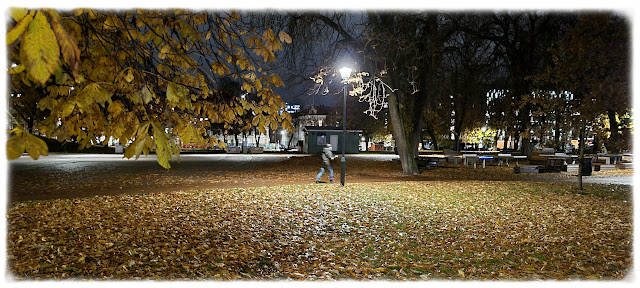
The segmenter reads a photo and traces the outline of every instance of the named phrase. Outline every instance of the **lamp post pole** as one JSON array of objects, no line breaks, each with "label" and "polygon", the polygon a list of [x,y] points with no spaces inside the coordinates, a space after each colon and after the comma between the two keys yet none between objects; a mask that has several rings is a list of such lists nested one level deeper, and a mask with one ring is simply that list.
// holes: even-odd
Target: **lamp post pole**
[{"label": "lamp post pole", "polygon": [[342,147],[341,170],[341,185],[344,186],[345,184],[345,178],[346,160],[345,156],[346,148],[347,137],[346,128],[346,108],[347,86],[347,80],[349,77],[351,72],[351,68],[346,67],[339,69],[343,80],[344,85],[343,104],[343,136]]},{"label": "lamp post pole", "polygon": [[347,87],[346,80],[344,86],[343,108],[343,135],[342,148],[341,169],[341,185],[344,186],[345,184],[345,177],[346,161],[345,157],[346,145],[347,134],[346,133],[346,101]]}]

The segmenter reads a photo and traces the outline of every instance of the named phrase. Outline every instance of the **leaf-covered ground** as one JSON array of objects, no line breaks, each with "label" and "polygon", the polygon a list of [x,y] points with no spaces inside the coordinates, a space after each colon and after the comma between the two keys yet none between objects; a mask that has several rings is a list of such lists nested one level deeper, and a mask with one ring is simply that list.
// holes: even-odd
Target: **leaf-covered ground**
[{"label": "leaf-covered ground", "polygon": [[[170,171],[160,167],[153,158],[142,157],[138,160],[127,160],[116,157],[108,158],[90,158],[76,157],[72,154],[58,154],[36,160],[22,159],[9,163],[9,202],[68,198],[91,197],[99,195],[110,196],[126,194],[231,188],[246,188],[268,186],[307,184],[313,183],[320,168],[321,159],[319,155],[295,155],[278,162],[277,157],[268,161],[247,161],[255,156],[247,155],[182,155],[180,161],[175,160]],[[418,175],[403,175],[400,163],[388,157],[372,154],[373,158],[361,157],[353,157],[347,160],[346,183],[418,181],[478,180],[489,181],[575,181],[575,176],[567,173],[515,174],[512,165],[499,167],[494,165],[476,169],[459,167],[453,168],[453,163],[440,163],[441,167],[424,170]],[[633,176],[633,170],[596,171],[589,178],[616,176]],[[336,159],[333,164],[337,180],[340,174],[340,163]],[[327,172],[322,180],[328,180]]]},{"label": "leaf-covered ground", "polygon": [[9,272],[15,279],[251,279],[255,280],[280,279],[407,279],[416,280],[439,279],[526,279],[625,279],[632,267],[632,216],[631,187],[587,184],[584,192],[576,193],[573,183],[455,180],[444,181],[411,181],[338,185],[310,184],[241,189],[222,189],[18,202],[9,205],[7,213],[8,241],[7,251]]}]

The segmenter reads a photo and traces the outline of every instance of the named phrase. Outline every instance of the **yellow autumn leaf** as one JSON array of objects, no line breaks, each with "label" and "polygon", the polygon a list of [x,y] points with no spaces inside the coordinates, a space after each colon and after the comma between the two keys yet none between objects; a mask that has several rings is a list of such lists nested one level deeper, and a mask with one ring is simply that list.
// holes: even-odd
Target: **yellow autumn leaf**
[{"label": "yellow autumn leaf", "polygon": [[244,82],[241,87],[243,91],[245,91],[249,93],[251,93],[254,88],[253,87],[250,83]]},{"label": "yellow autumn leaf", "polygon": [[25,66],[21,64],[18,65],[9,69],[9,74],[17,74],[23,72],[25,70]]},{"label": "yellow autumn leaf", "polygon": [[12,19],[13,19],[17,22],[21,21],[24,17],[33,12],[34,11],[30,12],[29,11],[27,8],[15,8],[15,7],[9,9],[9,13]]},{"label": "yellow autumn leaf", "polygon": [[9,138],[7,142],[7,157],[10,161],[19,158],[26,151],[32,159],[37,160],[41,155],[48,156],[48,148],[46,142],[40,138],[31,134],[24,130],[19,127],[12,129],[12,134]]},{"label": "yellow autumn leaf", "polygon": [[286,33],[287,32],[281,31],[278,34],[280,41],[290,44],[292,41],[292,40],[291,36]]},{"label": "yellow autumn leaf", "polygon": [[173,82],[169,82],[167,86],[167,90],[166,95],[168,103],[174,106],[175,106],[179,103],[181,98],[184,97],[184,93],[177,84]]},{"label": "yellow autumn leaf", "polygon": [[149,144],[147,143],[149,138],[148,132],[150,124],[151,123],[147,121],[140,124],[137,129],[135,133],[135,139],[125,150],[124,157],[128,158],[132,158],[134,155],[137,160],[142,153]]},{"label": "yellow autumn leaf", "polygon": [[262,41],[264,42],[268,42],[275,39],[275,35],[271,29],[267,29],[263,32],[262,37]]},{"label": "yellow autumn leaf", "polygon": [[22,138],[22,129],[14,128],[11,135],[7,141],[6,146],[7,160],[13,160],[17,159],[21,157],[25,150],[25,144]]},{"label": "yellow autumn leaf", "polygon": [[169,139],[168,135],[164,132],[158,124],[152,123],[151,124],[153,132],[153,137],[155,142],[156,148],[157,161],[163,168],[168,169],[172,168],[168,161],[172,158],[171,148],[169,146]]},{"label": "yellow autumn leaf", "polygon": [[74,77],[77,78],[78,76],[78,71],[80,67],[80,49],[76,43],[69,35],[59,23],[54,21],[51,25],[58,41],[58,43],[62,52],[62,56],[64,60],[71,69]]},{"label": "yellow autumn leaf", "polygon": [[142,88],[139,92],[139,94],[144,104],[148,104],[154,97],[155,99],[155,94],[150,89],[150,88],[146,85],[142,87]]},{"label": "yellow autumn leaf", "polygon": [[58,105],[59,101],[60,100],[55,99],[55,97],[50,96],[46,96],[38,101],[37,106],[38,107],[40,111],[44,111],[46,109],[52,110]]},{"label": "yellow autumn leaf", "polygon": [[55,34],[46,18],[42,12],[38,12],[35,17],[31,22],[23,37],[21,45],[20,58],[22,62],[25,66],[28,73],[33,79],[43,85],[45,84],[53,72],[57,69],[60,53],[59,47],[56,38]]},{"label": "yellow autumn leaf", "polygon": [[262,83],[260,79],[257,79],[254,83],[254,85],[255,89],[259,91],[262,90],[263,86],[262,87]]},{"label": "yellow autumn leaf", "polygon": [[82,102],[84,107],[91,105],[92,103],[96,103],[104,107],[106,102],[111,103],[111,99],[112,93],[103,88],[97,83],[92,83],[83,88],[82,91],[78,95],[78,100]]},{"label": "yellow autumn leaf", "polygon": [[169,45],[164,45],[166,46],[163,46],[158,54],[158,58],[161,59],[165,59],[168,53],[170,52],[171,48]]},{"label": "yellow autumn leaf", "polygon": [[124,106],[121,101],[114,101],[110,104],[109,105],[107,111],[112,114],[115,115],[119,115],[125,109]]},{"label": "yellow autumn leaf", "polygon": [[23,33],[29,25],[33,19],[33,11],[28,14],[22,17],[21,18],[18,23],[7,32],[6,41],[6,45],[10,45],[14,43]]},{"label": "yellow autumn leaf", "polygon": [[274,74],[272,74],[271,77],[272,83],[277,87],[283,87],[285,86],[284,83],[278,75]]},{"label": "yellow autumn leaf", "polygon": [[129,159],[135,156],[135,159],[138,159],[141,153],[144,146],[146,140],[146,136],[141,136],[143,137],[138,137],[131,143],[126,147],[124,153],[124,157]]},{"label": "yellow autumn leaf", "polygon": [[244,70],[251,65],[248,60],[244,58],[239,58],[241,59],[236,60],[236,65],[238,65],[241,70]]},{"label": "yellow autumn leaf", "polygon": [[261,45],[260,39],[259,39],[256,37],[248,37],[245,41],[246,44],[247,42],[247,46],[250,48],[257,47],[255,46]]},{"label": "yellow autumn leaf", "polygon": [[125,81],[129,83],[134,80],[134,76],[132,70],[133,69],[128,69],[124,76]]}]

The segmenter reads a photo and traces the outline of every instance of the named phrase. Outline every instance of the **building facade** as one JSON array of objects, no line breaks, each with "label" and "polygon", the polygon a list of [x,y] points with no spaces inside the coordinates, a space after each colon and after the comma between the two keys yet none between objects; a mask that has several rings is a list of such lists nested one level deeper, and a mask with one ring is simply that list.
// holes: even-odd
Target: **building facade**
[{"label": "building facade", "polygon": [[[318,127],[310,126],[304,127],[305,140],[303,146],[303,152],[309,154],[316,154],[321,152],[325,144],[331,144],[333,153],[341,154],[342,152],[344,134],[342,128],[337,127],[317,126]],[[346,149],[345,154],[352,154],[359,153],[360,145],[360,140],[363,130],[347,130],[346,145]]]}]

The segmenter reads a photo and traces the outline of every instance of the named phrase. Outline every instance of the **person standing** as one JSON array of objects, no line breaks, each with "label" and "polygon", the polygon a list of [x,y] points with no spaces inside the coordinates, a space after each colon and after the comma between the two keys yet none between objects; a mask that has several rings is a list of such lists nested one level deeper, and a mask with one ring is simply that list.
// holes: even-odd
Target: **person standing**
[{"label": "person standing", "polygon": [[320,183],[320,179],[324,173],[326,168],[329,172],[329,182],[333,184],[333,178],[334,172],[331,165],[330,161],[334,159],[335,159],[335,157],[332,152],[331,149],[331,145],[327,143],[323,149],[321,154],[322,162],[322,166],[320,171],[317,175],[315,181],[316,183]]}]

